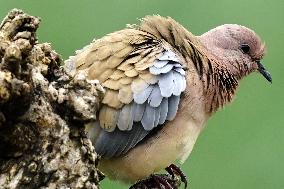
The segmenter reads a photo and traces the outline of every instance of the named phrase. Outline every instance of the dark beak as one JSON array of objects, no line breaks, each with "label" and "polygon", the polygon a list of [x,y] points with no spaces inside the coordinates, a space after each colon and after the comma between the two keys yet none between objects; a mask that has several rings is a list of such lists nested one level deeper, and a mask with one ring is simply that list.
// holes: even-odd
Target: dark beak
[{"label": "dark beak", "polygon": [[271,75],[260,62],[261,61],[257,61],[258,69],[259,72],[271,83],[272,83],[272,79]]}]

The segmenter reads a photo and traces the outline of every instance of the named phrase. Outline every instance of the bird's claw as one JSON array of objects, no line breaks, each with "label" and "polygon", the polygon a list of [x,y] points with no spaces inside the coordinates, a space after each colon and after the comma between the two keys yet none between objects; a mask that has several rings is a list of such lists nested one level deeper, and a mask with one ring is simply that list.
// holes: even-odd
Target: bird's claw
[{"label": "bird's claw", "polygon": [[168,174],[154,174],[152,175],[148,178],[140,181],[129,188],[132,189],[179,189],[177,188],[181,185],[180,181],[184,183],[184,188],[186,189],[188,184],[186,175],[183,172],[179,167],[173,164],[170,165],[170,166],[166,168],[166,172],[167,170]]},{"label": "bird's claw", "polygon": [[181,185],[180,184],[179,180],[176,179],[169,175],[165,174],[153,174],[148,178],[144,180],[142,180],[138,182],[129,188],[130,189],[179,189],[177,188]]},{"label": "bird's claw", "polygon": [[179,167],[173,164],[170,165],[170,166],[166,168],[166,171],[171,175],[174,180],[175,176],[179,176],[181,181],[184,183],[184,188],[186,189],[188,184],[186,175],[183,172]]}]

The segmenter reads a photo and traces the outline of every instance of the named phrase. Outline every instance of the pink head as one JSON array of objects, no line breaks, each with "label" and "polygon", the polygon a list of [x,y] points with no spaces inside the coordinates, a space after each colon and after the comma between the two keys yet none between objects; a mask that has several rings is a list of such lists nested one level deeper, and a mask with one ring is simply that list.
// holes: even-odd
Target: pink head
[{"label": "pink head", "polygon": [[263,57],[265,53],[265,46],[264,44],[256,33],[250,29],[243,26],[238,25],[234,24],[226,24],[215,28],[207,32],[200,36],[201,42],[206,48],[211,53],[228,68],[229,68],[236,77],[240,79],[250,73],[254,71],[259,71],[269,82],[273,82],[270,74],[264,67],[260,62]]}]

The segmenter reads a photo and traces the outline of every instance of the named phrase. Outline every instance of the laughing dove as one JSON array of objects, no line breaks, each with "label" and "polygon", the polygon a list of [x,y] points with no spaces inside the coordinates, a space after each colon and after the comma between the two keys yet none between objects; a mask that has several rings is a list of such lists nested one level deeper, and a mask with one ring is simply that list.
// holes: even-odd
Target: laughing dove
[{"label": "laughing dove", "polygon": [[230,102],[234,96],[240,79],[253,72],[258,71],[270,82],[272,78],[260,62],[266,48],[254,31],[240,25],[228,24],[217,27],[200,36],[195,36],[173,19],[159,16],[146,16],[139,25],[132,25],[122,30],[109,34],[102,38],[94,41],[68,60],[67,59],[65,66],[68,71],[87,70],[89,79],[96,79],[102,84],[105,90],[105,95],[102,101],[97,122],[87,125],[87,131],[95,147],[96,152],[102,157],[98,167],[109,177],[127,182],[135,182],[144,178],[167,167],[178,159],[184,162],[191,152],[195,142],[209,117],[220,108]]}]

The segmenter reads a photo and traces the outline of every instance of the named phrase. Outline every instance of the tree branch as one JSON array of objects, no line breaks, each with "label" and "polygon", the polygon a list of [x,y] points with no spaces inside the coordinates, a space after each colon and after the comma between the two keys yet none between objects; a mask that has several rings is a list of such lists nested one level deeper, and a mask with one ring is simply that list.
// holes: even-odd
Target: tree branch
[{"label": "tree branch", "polygon": [[60,65],[62,58],[46,43],[40,44],[37,39],[36,32],[40,22],[39,18],[27,15],[21,10],[13,9],[4,19],[0,26],[0,145],[0,187],[6,188],[97,188],[101,174],[96,170],[97,157],[90,140],[85,136],[83,124],[96,119],[96,111],[99,107],[100,99],[103,93],[103,89],[98,82],[86,79],[86,73],[81,71],[71,78]]}]

